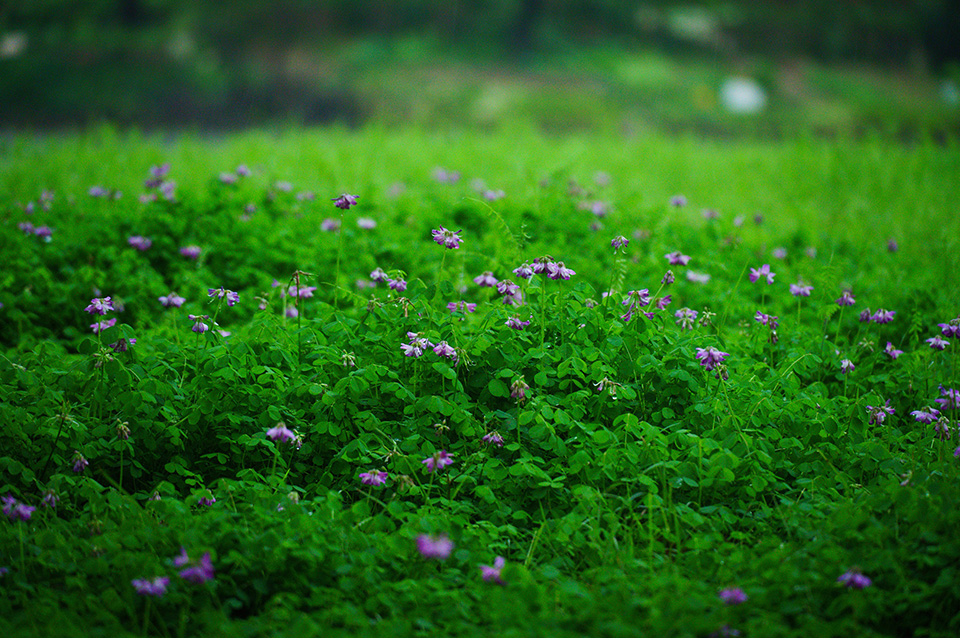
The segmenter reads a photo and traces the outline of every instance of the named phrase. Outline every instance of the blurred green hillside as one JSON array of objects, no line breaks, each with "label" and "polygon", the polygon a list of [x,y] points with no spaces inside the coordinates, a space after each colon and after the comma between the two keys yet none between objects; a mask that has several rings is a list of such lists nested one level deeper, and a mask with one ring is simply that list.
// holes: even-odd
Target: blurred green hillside
[{"label": "blurred green hillside", "polygon": [[[338,122],[353,126],[370,121],[438,126],[494,127],[516,119],[531,121],[546,130],[592,129],[686,131],[720,136],[749,135],[776,136],[796,133],[949,137],[960,131],[960,0],[741,1],[497,0],[460,1],[280,0],[275,2],[158,0],[33,0],[0,7],[0,118],[6,128],[78,127],[104,121],[142,127],[190,127],[231,129],[274,122],[312,124]],[[747,110],[730,104],[738,89],[761,99]]]}]

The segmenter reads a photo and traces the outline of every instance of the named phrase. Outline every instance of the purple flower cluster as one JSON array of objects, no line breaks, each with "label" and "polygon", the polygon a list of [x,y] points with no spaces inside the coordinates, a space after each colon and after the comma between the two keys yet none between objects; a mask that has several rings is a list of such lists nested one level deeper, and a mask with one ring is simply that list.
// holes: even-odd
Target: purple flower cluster
[{"label": "purple flower cluster", "polygon": [[486,582],[493,582],[500,585],[504,585],[505,583],[501,576],[501,572],[506,563],[505,559],[501,556],[496,556],[493,565],[480,565],[481,575],[482,579]]},{"label": "purple flower cluster", "polygon": [[296,434],[286,426],[284,422],[279,422],[273,427],[266,432],[267,437],[276,442],[286,443],[295,440]]},{"label": "purple flower cluster", "polygon": [[162,306],[166,308],[179,308],[185,303],[186,299],[171,291],[168,295],[159,297],[158,299]]},{"label": "purple flower cluster", "polygon": [[407,332],[409,343],[401,343],[400,347],[406,357],[418,357],[422,356],[425,350],[434,347],[433,343],[419,333]]},{"label": "purple flower cluster", "polygon": [[802,281],[795,284],[791,284],[789,288],[791,295],[798,297],[809,297],[814,287],[807,285],[802,284]]},{"label": "purple flower cluster", "polygon": [[477,307],[477,303],[469,303],[462,300],[460,301],[447,303],[447,307],[451,312],[474,313]]},{"label": "purple flower cluster", "polygon": [[429,536],[424,534],[416,537],[416,545],[419,552],[424,558],[444,560],[450,555],[454,547],[453,543],[446,535],[441,535],[437,537]]},{"label": "purple flower cluster", "polygon": [[202,334],[209,330],[209,325],[202,321],[210,318],[206,315],[195,315],[189,314],[188,318],[195,323],[191,329],[194,333]]},{"label": "purple flower cluster", "polygon": [[79,451],[75,450],[72,460],[73,463],[72,468],[75,473],[79,474],[83,473],[84,469],[90,464],[83,455]]},{"label": "purple flower cluster", "polygon": [[388,473],[384,471],[372,470],[368,472],[362,472],[358,475],[362,484],[370,486],[379,486],[385,484],[388,478]]},{"label": "purple flower cluster", "polygon": [[2,511],[12,521],[16,520],[25,521],[29,520],[36,507],[31,506],[21,503],[8,494],[6,497],[0,499],[3,504]]},{"label": "purple flower cluster", "polygon": [[441,226],[437,229],[433,229],[431,233],[434,241],[443,246],[449,249],[459,249],[462,239],[459,234],[462,233],[462,229],[454,232]]},{"label": "purple flower cluster", "polygon": [[749,598],[742,589],[738,587],[729,587],[721,590],[718,595],[720,599],[725,603],[729,605],[734,605],[741,604]]},{"label": "purple flower cluster", "polygon": [[682,330],[687,330],[691,329],[698,315],[698,311],[684,307],[675,312],[674,316],[676,319],[675,323],[680,326]]},{"label": "purple flower cluster", "polygon": [[664,258],[668,260],[669,264],[672,265],[686,266],[691,258],[690,256],[682,254],[680,251],[675,251],[664,255]]},{"label": "purple flower cluster", "polygon": [[452,455],[448,453],[444,450],[433,453],[434,455],[424,459],[421,461],[427,468],[429,472],[434,472],[454,463]]},{"label": "purple flower cluster", "polygon": [[[211,561],[210,553],[206,552],[201,558],[199,562],[183,569],[179,572],[179,576],[186,581],[196,584],[201,584],[214,578],[214,568]],[[172,560],[175,567],[182,567],[190,562],[190,559],[185,548],[181,547],[181,553]]]},{"label": "purple flower cluster", "polygon": [[838,582],[849,588],[861,590],[871,585],[872,581],[858,570],[852,569],[840,575],[837,579]]},{"label": "purple flower cluster", "polygon": [[876,407],[868,405],[866,408],[869,416],[868,424],[872,424],[877,426],[881,426],[888,415],[892,415],[895,413],[895,409],[890,405],[890,401],[888,398],[883,405]]},{"label": "purple flower cluster", "polygon": [[151,580],[145,579],[135,579],[130,582],[138,594],[156,597],[161,597],[166,593],[170,580],[167,576],[156,577]]},{"label": "purple flower cluster", "polygon": [[751,268],[749,278],[751,282],[756,283],[760,278],[765,277],[767,284],[773,284],[775,273],[771,272],[769,264],[765,264],[758,268]]},{"label": "purple flower cluster", "polygon": [[697,348],[696,353],[696,357],[707,371],[711,371],[727,357],[731,354],[722,352],[712,346],[707,348]]},{"label": "purple flower cluster", "polygon": [[479,286],[484,287],[497,287],[498,281],[491,271],[484,271],[482,274],[474,278],[473,282]]},{"label": "purple flower cluster", "polygon": [[132,247],[140,251],[147,251],[152,245],[151,239],[140,235],[136,235],[128,237],[128,244]]},{"label": "purple flower cluster", "polygon": [[208,296],[211,298],[224,299],[225,297],[228,306],[233,306],[239,302],[239,293],[229,290],[227,290],[222,286],[216,289],[212,288],[208,289]]},{"label": "purple flower cluster", "polygon": [[493,431],[486,434],[481,438],[483,442],[494,445],[498,447],[504,447],[504,440],[498,431]]},{"label": "purple flower cluster", "polygon": [[335,207],[345,210],[349,210],[353,206],[357,206],[357,200],[359,196],[344,193],[337,197],[331,199],[333,202]]}]

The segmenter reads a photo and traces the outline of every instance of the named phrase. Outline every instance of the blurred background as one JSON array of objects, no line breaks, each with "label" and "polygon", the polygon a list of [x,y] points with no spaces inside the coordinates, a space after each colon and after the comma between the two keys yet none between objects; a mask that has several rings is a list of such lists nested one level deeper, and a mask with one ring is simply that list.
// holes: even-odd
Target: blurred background
[{"label": "blurred background", "polygon": [[711,136],[868,135],[954,137],[960,130],[960,0],[269,0],[9,0],[0,6],[0,127],[7,130],[78,128],[105,122],[144,129],[229,130],[251,126],[340,124],[351,127],[367,124],[494,128],[520,119],[547,131],[595,130],[685,132]]}]

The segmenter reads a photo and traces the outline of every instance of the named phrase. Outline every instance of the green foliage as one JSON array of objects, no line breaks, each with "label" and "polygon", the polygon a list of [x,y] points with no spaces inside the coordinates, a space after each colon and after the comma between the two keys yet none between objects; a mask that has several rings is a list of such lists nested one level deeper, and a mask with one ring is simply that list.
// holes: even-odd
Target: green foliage
[{"label": "green foliage", "polygon": [[[956,628],[957,500],[956,409],[944,410],[948,439],[910,415],[956,389],[956,339],[942,352],[924,342],[956,315],[956,225],[956,147],[894,148],[875,142],[828,147],[809,142],[763,147],[695,144],[681,140],[548,139],[520,130],[507,137],[434,137],[414,132],[303,133],[291,138],[254,134],[213,143],[184,138],[174,148],[105,131],[58,142],[5,141],[17,153],[0,168],[3,274],[0,278],[0,495],[38,509],[26,520],[17,519],[12,501],[0,526],[1,615],[12,635],[367,635],[371,636],[708,635],[728,626],[753,635],[939,635]],[[137,200],[150,166],[170,160],[175,199]],[[513,269],[544,257],[577,271],[569,280],[514,276]],[[472,279],[486,270],[518,285],[523,303],[514,307]],[[181,547],[195,564],[208,551],[216,575],[200,585],[179,576]],[[420,535],[449,536],[455,548],[444,561],[422,557],[415,542]],[[131,580],[170,577],[163,597],[138,595]],[[874,582],[862,592],[837,583],[837,577],[856,567]],[[450,250],[430,240],[438,227],[461,230],[462,245]],[[718,368],[706,371],[697,352],[711,346],[729,354]],[[377,267],[408,285],[404,291],[368,283]],[[748,602],[726,606],[716,594],[728,585],[744,588]],[[892,323],[860,322],[866,307],[897,311]],[[481,567],[503,557],[502,585],[482,580]],[[344,189],[359,196],[357,208],[342,212],[329,201]],[[117,310],[93,318],[83,307],[109,295]],[[505,198],[477,197],[469,183],[479,175]],[[437,165],[464,172],[453,185],[430,178]],[[773,285],[748,276],[765,262],[777,273]],[[187,300],[181,308],[164,308],[157,299],[175,290]],[[787,286],[801,279],[814,287],[811,297],[792,297]],[[242,162],[253,172],[233,182],[217,178]],[[663,256],[677,250],[692,256],[690,266],[668,265]],[[384,486],[362,485],[359,473],[387,472]],[[119,199],[89,196],[95,184],[124,193]],[[688,328],[673,315],[682,306],[699,312]],[[17,225],[52,226],[50,241]],[[281,423],[296,435],[292,442],[269,436]],[[853,288],[856,306],[837,306],[843,288]],[[679,190],[691,196],[689,208],[667,204]],[[108,317],[118,322],[94,335],[88,325]],[[776,331],[756,321],[757,311],[777,317]],[[220,287],[240,293],[235,306],[215,294]],[[609,245],[615,234],[632,239],[618,254]],[[946,238],[947,252],[930,252],[930,237]],[[128,243],[137,234],[153,241],[143,252]],[[179,252],[188,244],[203,249],[195,261]],[[721,210],[719,219],[700,216],[701,205]],[[687,278],[691,270],[711,274],[704,284]],[[410,357],[419,339],[437,346]],[[888,342],[906,353],[893,360],[884,349]],[[431,472],[443,451],[454,463]],[[896,413],[871,418],[887,401]],[[193,332],[197,316],[210,330]]]}]

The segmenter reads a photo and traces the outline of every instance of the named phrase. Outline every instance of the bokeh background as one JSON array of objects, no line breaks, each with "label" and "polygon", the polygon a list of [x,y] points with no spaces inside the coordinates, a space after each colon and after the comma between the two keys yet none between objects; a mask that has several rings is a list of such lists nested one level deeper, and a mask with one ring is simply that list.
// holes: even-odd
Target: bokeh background
[{"label": "bokeh background", "polygon": [[629,133],[649,131],[692,132],[709,136],[862,135],[953,137],[960,129],[960,0],[404,0],[24,0],[0,5],[0,126],[8,130],[80,128],[105,122],[145,129],[186,128],[221,131],[255,126],[339,124],[350,127],[367,124],[494,128],[521,119],[547,131],[614,129]]}]

